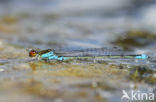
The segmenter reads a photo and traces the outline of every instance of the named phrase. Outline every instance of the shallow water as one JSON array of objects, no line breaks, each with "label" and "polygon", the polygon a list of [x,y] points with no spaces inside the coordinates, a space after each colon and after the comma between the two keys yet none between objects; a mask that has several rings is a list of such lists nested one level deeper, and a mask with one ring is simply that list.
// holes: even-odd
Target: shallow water
[{"label": "shallow water", "polygon": [[[142,92],[156,92],[156,53],[155,55],[156,47],[156,30],[154,29],[156,26],[155,14],[156,6],[155,0],[151,0],[147,2],[144,0],[140,1],[136,0],[99,0],[99,3],[95,0],[80,0],[78,1],[68,0],[5,0],[0,0],[0,84],[0,102],[15,102],[19,101],[24,102],[52,102],[50,101],[59,102],[121,102],[122,90],[129,92],[132,90],[138,90]],[[118,46],[127,51],[130,51],[136,53],[145,53],[152,57],[148,60],[141,60],[111,59],[84,61],[53,61],[49,62],[33,60],[29,58],[26,49],[33,48],[38,48],[42,49],[51,48],[55,49],[93,48],[114,46]]]}]

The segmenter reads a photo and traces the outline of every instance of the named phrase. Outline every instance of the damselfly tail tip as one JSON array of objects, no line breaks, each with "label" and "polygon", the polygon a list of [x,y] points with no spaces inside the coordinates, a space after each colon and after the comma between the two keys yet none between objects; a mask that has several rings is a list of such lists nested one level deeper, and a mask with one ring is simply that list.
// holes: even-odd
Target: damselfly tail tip
[{"label": "damselfly tail tip", "polygon": [[135,57],[138,59],[146,59],[151,58],[146,54],[142,54]]}]

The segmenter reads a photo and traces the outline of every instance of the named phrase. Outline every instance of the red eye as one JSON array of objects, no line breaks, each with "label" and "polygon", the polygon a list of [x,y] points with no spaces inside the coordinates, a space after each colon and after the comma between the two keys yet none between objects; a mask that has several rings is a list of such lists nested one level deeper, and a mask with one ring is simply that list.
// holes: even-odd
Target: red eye
[{"label": "red eye", "polygon": [[35,57],[36,55],[36,51],[35,50],[31,50],[29,53],[29,57]]}]

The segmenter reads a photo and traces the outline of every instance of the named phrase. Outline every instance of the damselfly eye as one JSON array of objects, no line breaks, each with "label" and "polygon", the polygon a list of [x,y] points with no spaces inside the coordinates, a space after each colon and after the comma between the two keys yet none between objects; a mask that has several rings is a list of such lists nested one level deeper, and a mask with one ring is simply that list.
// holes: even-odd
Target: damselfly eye
[{"label": "damselfly eye", "polygon": [[31,50],[29,53],[29,57],[35,57],[36,55],[37,54],[35,50]]}]

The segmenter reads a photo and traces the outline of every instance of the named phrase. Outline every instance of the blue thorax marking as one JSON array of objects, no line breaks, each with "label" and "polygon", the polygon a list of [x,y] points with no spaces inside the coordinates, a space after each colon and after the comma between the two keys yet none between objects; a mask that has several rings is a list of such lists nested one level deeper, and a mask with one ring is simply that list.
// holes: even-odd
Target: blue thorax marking
[{"label": "blue thorax marking", "polygon": [[54,54],[55,53],[51,51],[45,54],[42,54],[40,57],[44,59],[55,60],[66,60],[70,58],[66,57],[59,57]]},{"label": "blue thorax marking", "polygon": [[54,56],[54,53],[51,51],[47,53],[41,55],[41,58],[47,58],[51,56]]}]

